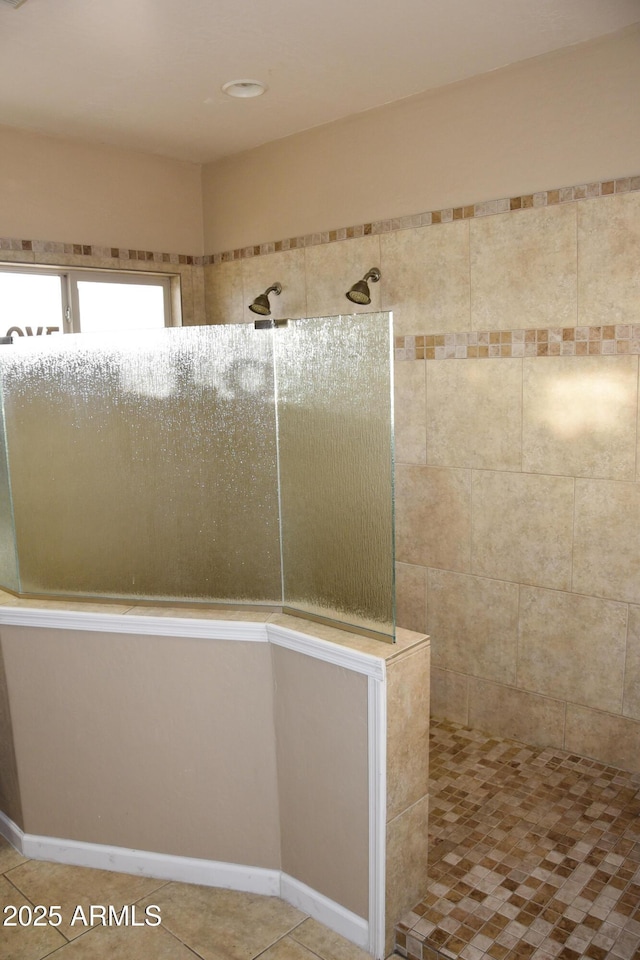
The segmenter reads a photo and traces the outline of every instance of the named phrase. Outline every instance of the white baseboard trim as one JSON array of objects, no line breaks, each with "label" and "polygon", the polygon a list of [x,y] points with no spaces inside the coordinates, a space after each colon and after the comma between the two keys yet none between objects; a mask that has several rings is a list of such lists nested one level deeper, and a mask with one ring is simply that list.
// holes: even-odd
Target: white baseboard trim
[{"label": "white baseboard trim", "polygon": [[0,810],[0,834],[24,856],[31,859],[106,870],[167,880],[204,885],[281,898],[337,933],[366,950],[369,944],[369,923],[320,893],[279,870],[165,854],[42,836],[26,834]]},{"label": "white baseboard trim", "polygon": [[24,834],[22,845],[22,853],[30,858],[156,878],[217,887],[271,896],[279,896],[280,871],[225,862],[211,861],[146,851]]},{"label": "white baseboard trim", "polygon": [[369,925],[367,921],[294,878],[282,872],[281,877],[281,898],[311,917],[365,950],[369,949]]},{"label": "white baseboard trim", "polygon": [[12,846],[22,853],[22,840],[24,835],[22,830],[8,817],[0,810],[0,836],[4,837]]}]

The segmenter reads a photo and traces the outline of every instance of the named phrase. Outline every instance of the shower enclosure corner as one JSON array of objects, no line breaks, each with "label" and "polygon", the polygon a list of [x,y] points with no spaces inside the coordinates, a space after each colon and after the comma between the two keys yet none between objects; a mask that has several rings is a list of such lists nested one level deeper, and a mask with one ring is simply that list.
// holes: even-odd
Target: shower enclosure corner
[{"label": "shower enclosure corner", "polygon": [[382,313],[289,321],[287,325],[257,331],[252,324],[172,328],[134,333],[127,337],[79,334],[16,343],[0,351],[0,585],[21,596],[234,605],[265,605],[369,633],[391,641],[394,637],[393,486],[391,316]]}]

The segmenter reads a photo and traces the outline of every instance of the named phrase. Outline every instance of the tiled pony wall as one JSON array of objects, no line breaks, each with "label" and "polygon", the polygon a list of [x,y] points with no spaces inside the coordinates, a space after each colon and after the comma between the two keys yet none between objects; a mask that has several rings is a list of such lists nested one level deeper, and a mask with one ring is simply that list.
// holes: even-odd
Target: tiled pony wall
[{"label": "tiled pony wall", "polygon": [[640,348],[640,177],[629,177],[435,212],[273,243],[204,258],[207,322],[251,322],[248,303],[274,281],[283,283],[282,296],[272,298],[274,316],[309,316],[354,312],[343,293],[372,266],[380,266],[383,279],[372,287],[371,310],[392,309],[396,334],[397,554],[399,624],[432,635],[433,713],[500,735],[560,748],[640,771],[640,472],[638,371]]}]

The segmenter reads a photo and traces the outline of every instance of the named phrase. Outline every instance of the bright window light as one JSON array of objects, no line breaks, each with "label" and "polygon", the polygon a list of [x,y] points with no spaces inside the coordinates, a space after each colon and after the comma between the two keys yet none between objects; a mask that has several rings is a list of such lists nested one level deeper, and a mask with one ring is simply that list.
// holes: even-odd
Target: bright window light
[{"label": "bright window light", "polygon": [[87,281],[79,280],[77,285],[81,320],[81,329],[83,333],[101,332],[119,332],[124,333],[136,329],[156,329],[165,327],[164,296],[163,287],[147,284],[138,286],[133,283],[123,283]]}]

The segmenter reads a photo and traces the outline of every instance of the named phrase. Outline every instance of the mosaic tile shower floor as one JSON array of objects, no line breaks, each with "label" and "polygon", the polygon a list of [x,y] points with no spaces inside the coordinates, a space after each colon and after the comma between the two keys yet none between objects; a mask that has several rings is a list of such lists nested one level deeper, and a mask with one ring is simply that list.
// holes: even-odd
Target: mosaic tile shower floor
[{"label": "mosaic tile shower floor", "polygon": [[401,955],[419,960],[461,957],[465,960],[606,960],[638,960],[640,956],[640,777],[555,749],[542,749],[488,736],[448,722],[432,722],[429,885],[427,895],[396,928],[396,950]]}]

